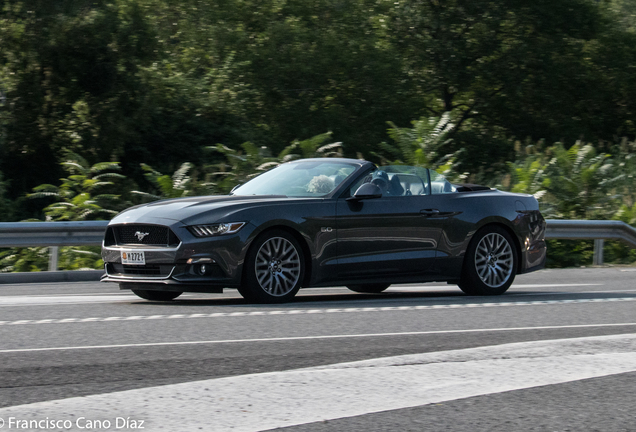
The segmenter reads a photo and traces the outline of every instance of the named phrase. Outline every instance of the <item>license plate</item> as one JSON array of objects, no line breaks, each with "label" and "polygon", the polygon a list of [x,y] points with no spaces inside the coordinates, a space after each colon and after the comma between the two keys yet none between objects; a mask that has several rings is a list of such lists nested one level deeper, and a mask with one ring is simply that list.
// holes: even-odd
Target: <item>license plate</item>
[{"label": "license plate", "polygon": [[121,251],[121,260],[122,264],[127,265],[145,265],[145,256],[144,251]]}]

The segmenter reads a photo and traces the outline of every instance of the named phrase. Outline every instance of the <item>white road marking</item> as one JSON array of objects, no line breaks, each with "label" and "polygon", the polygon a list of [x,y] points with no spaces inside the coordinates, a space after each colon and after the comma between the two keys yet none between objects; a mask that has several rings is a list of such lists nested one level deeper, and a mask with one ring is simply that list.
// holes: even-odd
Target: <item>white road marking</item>
[{"label": "white road marking", "polygon": [[116,295],[83,295],[61,296],[57,295],[53,296],[0,296],[0,307],[29,306],[39,306],[57,304],[63,305],[70,304],[99,303],[110,303],[120,301],[129,301],[133,299],[141,300],[134,296],[134,298],[127,294],[125,295],[120,294]]},{"label": "white road marking", "polygon": [[[611,293],[634,292],[636,292],[636,289],[630,289],[628,290],[612,290],[592,291],[580,291],[575,293],[578,294],[591,294],[606,293],[604,294]],[[552,296],[556,293],[551,293]],[[572,293],[567,293],[570,294]]]},{"label": "white road marking", "polygon": [[636,301],[636,297],[623,297],[617,298],[572,299],[504,302],[472,303],[464,304],[460,303],[410,306],[355,307],[345,308],[305,309],[290,309],[263,311],[218,312],[210,313],[181,314],[165,315],[136,316],[132,318],[124,316],[76,318],[0,321],[0,326],[15,325],[27,325],[73,323],[121,321],[123,320],[168,319],[217,318],[256,316],[293,315],[316,314],[384,312],[389,311],[412,311],[446,309],[509,307],[534,306],[564,304],[598,303],[617,302],[631,302]]},{"label": "white road marking", "polygon": [[[533,288],[545,288],[568,287],[602,286],[606,285],[602,283],[568,283],[566,284],[513,284],[510,289],[512,290],[516,289]],[[393,285],[386,290],[394,290],[399,291],[405,289],[427,289],[431,288],[438,289],[453,289],[457,287],[450,285],[431,286],[425,285],[416,285],[410,284],[408,285]],[[511,295],[516,293],[508,291]]]},{"label": "white road marking", "polygon": [[280,372],[245,375],[28,404],[0,409],[0,418],[21,420],[68,419],[72,424],[67,430],[82,430],[78,418],[109,420],[115,425],[116,418],[127,418],[144,422],[145,430],[190,431],[233,431],[249,432],[401,409],[471,397],[593,378],[636,371],[636,334],[630,334],[521,343],[385,358]]},{"label": "white road marking", "polygon": [[600,283],[576,283],[574,284],[513,284],[511,289],[518,288],[538,288],[567,287],[572,287],[595,286],[603,286],[606,284]]},{"label": "white road marking", "polygon": [[[549,326],[469,329],[401,332],[362,334],[325,335],[242,339],[161,342],[129,344],[95,345],[58,347],[28,348],[6,349],[0,350],[0,354],[31,352],[64,351],[99,349],[107,349],[170,346],[201,345],[247,343],[285,342],[289,341],[312,340],[344,339],[413,336],[448,334],[473,333],[508,332],[517,331],[592,328],[627,327],[636,326],[636,323],[605,323],[603,324],[592,324]],[[119,318],[119,320],[128,320],[137,319],[138,317]],[[78,322],[73,319],[69,319],[65,322]],[[20,325],[28,322],[15,322]]]},{"label": "white road marking", "polygon": [[[58,293],[36,294],[30,294],[26,295],[20,294],[11,294],[0,297],[1,298],[22,297],[26,298],[49,297],[54,297],[77,296],[106,296],[121,295],[126,291],[122,291],[118,292],[114,292],[92,293],[84,293],[80,294],[74,293]],[[132,292],[129,292],[128,295],[133,296]]]},{"label": "white road marking", "polygon": [[[78,294],[72,293],[58,293],[36,294],[23,295],[19,294],[12,294],[0,296],[0,305],[14,301],[18,303],[23,303],[26,301],[21,299],[40,298],[49,301],[58,297],[78,297],[82,298],[88,296],[117,296],[137,299],[137,297],[129,291],[124,290],[113,292],[87,293]],[[397,291],[411,291],[434,290],[458,290],[457,286],[449,285],[406,284],[404,285],[394,285],[388,288],[386,292]],[[573,283],[569,284],[513,284],[510,290],[529,288],[547,288],[570,287],[597,286],[603,286],[606,284],[598,283]],[[335,287],[303,288],[299,293],[301,294],[311,292],[323,292],[336,289],[350,292],[345,286],[336,286]],[[187,297],[198,297],[197,293],[186,293],[180,298]],[[518,294],[510,291],[509,294],[513,295]],[[610,292],[620,292],[618,291],[607,291]]]}]

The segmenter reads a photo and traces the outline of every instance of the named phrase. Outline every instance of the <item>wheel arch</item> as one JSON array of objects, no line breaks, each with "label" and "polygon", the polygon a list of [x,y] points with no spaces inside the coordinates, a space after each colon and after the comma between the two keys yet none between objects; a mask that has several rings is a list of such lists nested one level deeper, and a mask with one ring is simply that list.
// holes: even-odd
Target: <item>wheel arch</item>
[{"label": "wheel arch", "polygon": [[[312,270],[312,255],[307,241],[299,231],[287,225],[281,224],[267,226],[267,227],[259,231],[254,237],[254,239],[266,234],[271,231],[276,230],[282,230],[294,237],[301,247],[305,263],[304,275],[301,287],[307,286],[311,280]],[[241,273],[241,277],[243,280],[246,269],[244,265]],[[246,252],[254,246],[254,241],[252,240],[249,247],[247,248]]]}]

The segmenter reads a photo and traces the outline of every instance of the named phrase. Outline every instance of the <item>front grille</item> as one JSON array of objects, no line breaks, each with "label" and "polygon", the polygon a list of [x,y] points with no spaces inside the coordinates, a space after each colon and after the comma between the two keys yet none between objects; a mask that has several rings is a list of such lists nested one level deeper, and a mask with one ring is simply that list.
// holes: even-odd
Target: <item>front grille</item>
[{"label": "front grille", "polygon": [[109,263],[107,270],[109,274],[122,275],[160,276],[169,276],[175,265],[165,264],[129,265],[125,265],[114,263]]},{"label": "front grille", "polygon": [[113,237],[112,240],[118,245],[142,245],[165,246],[175,246],[179,244],[179,240],[170,228],[164,226],[135,224],[136,225],[121,225],[111,226],[113,235],[110,237],[108,232],[106,238]]}]

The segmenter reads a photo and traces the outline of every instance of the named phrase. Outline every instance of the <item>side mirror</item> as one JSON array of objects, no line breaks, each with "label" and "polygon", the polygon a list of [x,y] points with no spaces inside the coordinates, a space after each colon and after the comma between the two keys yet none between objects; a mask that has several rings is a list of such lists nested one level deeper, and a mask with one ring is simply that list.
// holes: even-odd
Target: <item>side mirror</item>
[{"label": "side mirror", "polygon": [[352,197],[347,198],[348,201],[356,201],[368,199],[373,199],[382,197],[382,192],[381,188],[377,185],[373,183],[365,183],[359,187]]}]

